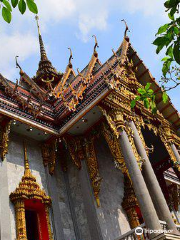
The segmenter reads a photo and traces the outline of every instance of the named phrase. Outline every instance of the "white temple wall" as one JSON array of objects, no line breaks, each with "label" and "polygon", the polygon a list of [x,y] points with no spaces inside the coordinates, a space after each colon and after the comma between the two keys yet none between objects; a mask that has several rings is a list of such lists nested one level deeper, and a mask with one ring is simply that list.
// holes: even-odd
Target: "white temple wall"
[{"label": "white temple wall", "polygon": [[58,200],[58,202],[61,214],[61,218],[63,229],[64,236],[65,240],[67,239],[72,240],[77,238],[75,236],[73,222],[71,217],[71,213],[68,200],[67,191],[64,176],[64,174],[60,168],[60,164],[58,163],[57,162],[56,167],[55,174],[57,182]]},{"label": "white temple wall", "polygon": [[121,235],[129,231],[130,229],[126,213],[122,207],[121,204],[123,200],[124,192],[124,179],[123,175],[121,171],[115,168],[112,155],[106,142],[104,138],[100,137],[95,143],[95,148],[97,156],[99,167],[100,177],[103,177],[101,184],[99,196],[100,198],[100,207],[96,208],[104,240],[113,240],[117,238]]},{"label": "white temple wall", "polygon": [[[24,154],[23,141],[25,138],[27,147],[27,152],[30,168],[32,172],[32,173],[36,178],[37,182],[41,187],[48,194],[46,182],[46,177],[42,159],[41,152],[40,143],[34,140],[32,140],[26,137],[23,137],[17,134],[11,132],[9,144],[8,153],[6,157],[7,163],[8,188],[9,196],[11,192],[15,190],[18,186],[24,173]],[[9,200],[10,212],[11,226],[11,230],[12,240],[16,239],[16,234],[15,215],[14,206]]]},{"label": "white temple wall", "polygon": [[87,219],[84,207],[83,198],[82,196],[83,192],[82,192],[79,178],[78,173],[80,171],[72,162],[69,156],[68,168],[68,172],[69,182],[71,194],[72,199],[75,212],[75,216],[77,221],[79,233],[81,240],[91,240],[91,239],[88,226]]}]

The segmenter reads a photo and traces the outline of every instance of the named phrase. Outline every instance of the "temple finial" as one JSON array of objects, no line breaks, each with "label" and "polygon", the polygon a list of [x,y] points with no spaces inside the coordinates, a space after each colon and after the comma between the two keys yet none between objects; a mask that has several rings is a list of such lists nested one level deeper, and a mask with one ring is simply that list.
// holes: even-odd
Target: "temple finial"
[{"label": "temple finial", "polygon": [[95,41],[94,50],[94,52],[96,52],[96,48],[99,48],[96,36],[94,35],[91,36],[94,37]]},{"label": "temple finial", "polygon": [[39,17],[36,15],[35,17],[37,24],[39,38],[40,50],[41,57],[41,61],[46,60],[47,60],[47,57],[44,45],[40,31],[39,22]]},{"label": "temple finial", "polygon": [[130,31],[126,22],[123,18],[121,21],[123,21],[125,24],[126,29],[125,27],[124,37],[128,36],[127,35],[127,32],[131,32]]},{"label": "temple finial", "polygon": [[72,52],[71,48],[70,47],[68,48],[70,51],[69,64],[71,67],[72,65],[71,60],[73,59]]},{"label": "temple finial", "polygon": [[27,148],[25,140],[23,143],[24,149],[24,161],[25,175],[27,175],[31,174],[29,166],[29,162],[27,156]]},{"label": "temple finial", "polygon": [[39,18],[37,14],[35,17],[37,23],[38,33],[40,35],[41,35],[40,31],[39,22]]},{"label": "temple finial", "polygon": [[16,63],[16,68],[19,68],[21,71],[21,68],[19,64],[17,59],[18,59],[19,56],[17,56],[15,57]]}]

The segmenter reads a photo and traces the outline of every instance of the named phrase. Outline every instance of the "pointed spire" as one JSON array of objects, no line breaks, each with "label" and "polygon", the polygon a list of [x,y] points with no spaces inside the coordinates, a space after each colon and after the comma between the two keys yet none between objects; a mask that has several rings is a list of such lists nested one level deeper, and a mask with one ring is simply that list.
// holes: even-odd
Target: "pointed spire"
[{"label": "pointed spire", "polygon": [[41,34],[39,24],[39,18],[36,14],[35,18],[37,23],[37,25],[39,38],[40,50],[41,57],[41,61],[43,61],[48,60],[44,45]]},{"label": "pointed spire", "polygon": [[[57,72],[57,71],[53,66],[51,62],[48,58],[46,53],[44,45],[40,31],[39,22],[39,18],[36,14],[35,20],[36,18],[37,24],[39,38],[40,52],[40,54],[41,58],[39,62],[39,66],[37,71],[36,74],[36,76],[32,79],[38,84],[43,85],[42,83],[42,79],[46,79],[46,78],[50,79],[54,79],[58,80],[61,76],[62,78],[62,74]],[[45,85],[46,87],[46,84]]]},{"label": "pointed spire", "polygon": [[24,147],[24,167],[25,169],[24,176],[28,176],[31,175],[30,169],[29,166],[29,162],[27,156],[27,148],[25,140],[23,143]]}]

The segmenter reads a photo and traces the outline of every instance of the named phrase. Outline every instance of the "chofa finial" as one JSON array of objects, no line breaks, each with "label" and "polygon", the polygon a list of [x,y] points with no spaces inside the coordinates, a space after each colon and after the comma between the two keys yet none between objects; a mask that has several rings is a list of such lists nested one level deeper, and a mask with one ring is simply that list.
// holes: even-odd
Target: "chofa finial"
[{"label": "chofa finial", "polygon": [[131,32],[130,31],[126,22],[123,18],[121,21],[123,21],[125,23],[126,29],[125,27],[124,37],[128,36],[127,35],[127,32]]},{"label": "chofa finial", "polygon": [[19,56],[17,56],[15,57],[16,63],[16,68],[19,68],[21,71],[21,68],[19,64],[17,59],[18,59]]},{"label": "chofa finial", "polygon": [[94,35],[91,36],[94,37],[95,41],[94,50],[94,52],[96,52],[96,48],[99,48],[96,36]]},{"label": "chofa finial", "polygon": [[72,52],[71,48],[70,47],[68,48],[70,51],[69,64],[70,65],[72,65],[71,60],[73,59]]}]

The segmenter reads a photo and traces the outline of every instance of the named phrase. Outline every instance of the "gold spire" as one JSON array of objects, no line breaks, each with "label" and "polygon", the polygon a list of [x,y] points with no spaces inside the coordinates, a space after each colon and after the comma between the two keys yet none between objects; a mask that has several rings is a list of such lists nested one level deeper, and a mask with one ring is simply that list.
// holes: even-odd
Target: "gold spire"
[{"label": "gold spire", "polygon": [[28,176],[32,174],[31,173],[29,166],[29,163],[27,155],[27,148],[25,140],[23,143],[24,147],[24,165],[25,169],[24,176]]},{"label": "gold spire", "polygon": [[44,79],[48,78],[52,79],[54,77],[58,78],[59,76],[60,75],[52,65],[52,64],[49,60],[46,53],[44,45],[40,31],[39,22],[39,18],[36,14],[35,20],[36,19],[38,31],[39,38],[40,52],[41,60],[40,58],[39,64],[38,71],[37,69],[36,75],[33,79],[36,83],[38,82],[42,82],[41,78],[42,79]]},{"label": "gold spire", "polygon": [[39,17],[36,15],[35,17],[37,24],[39,38],[40,50],[41,57],[41,61],[46,60],[47,60],[47,56],[44,45],[41,34],[39,24]]}]

